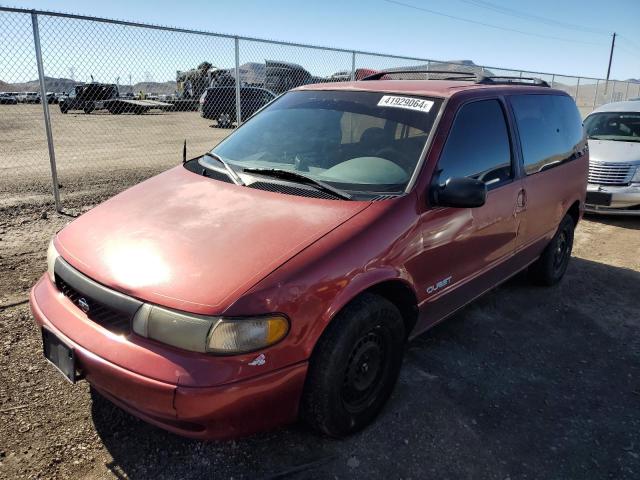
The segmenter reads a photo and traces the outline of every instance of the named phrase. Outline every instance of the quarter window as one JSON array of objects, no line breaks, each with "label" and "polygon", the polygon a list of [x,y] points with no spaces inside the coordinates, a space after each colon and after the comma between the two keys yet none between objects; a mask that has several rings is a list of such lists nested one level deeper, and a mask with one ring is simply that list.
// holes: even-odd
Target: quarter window
[{"label": "quarter window", "polygon": [[525,173],[529,175],[542,171],[574,158],[576,152],[584,137],[581,118],[577,108],[570,97],[562,95],[517,95],[510,98],[517,124],[522,147]]},{"label": "quarter window", "polygon": [[444,185],[448,179],[459,177],[469,177],[484,181],[490,189],[512,178],[511,156],[511,148],[507,126],[502,108],[498,100],[484,100],[475,102],[462,106],[455,119],[439,161],[438,166],[439,175],[438,182]]}]

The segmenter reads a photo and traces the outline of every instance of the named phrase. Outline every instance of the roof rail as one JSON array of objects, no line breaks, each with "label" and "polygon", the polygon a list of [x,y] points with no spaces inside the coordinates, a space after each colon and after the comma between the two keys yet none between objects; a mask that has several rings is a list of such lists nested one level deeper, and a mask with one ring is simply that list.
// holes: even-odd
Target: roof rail
[{"label": "roof rail", "polygon": [[537,77],[526,77],[504,76],[480,76],[476,82],[480,84],[513,85],[525,85],[545,87],[551,88],[550,87],[549,83]]},{"label": "roof rail", "polygon": [[466,71],[433,70],[425,69],[404,69],[402,70],[383,70],[362,78],[361,81],[378,80],[382,79],[385,75],[400,74],[436,74],[443,75],[441,74],[455,75],[452,77],[443,78],[445,80],[461,80],[459,81],[471,80],[478,81],[482,76],[474,72]]},{"label": "roof rail", "polygon": [[540,78],[532,77],[500,76],[488,76],[474,72],[466,71],[455,71],[439,70],[417,69],[413,70],[409,69],[401,70],[383,70],[362,78],[361,81],[380,80],[387,75],[398,74],[410,74],[414,73],[423,74],[454,75],[447,77],[437,79],[442,80],[467,81],[472,81],[477,84],[494,85],[524,85],[546,87],[551,87],[548,83]]}]

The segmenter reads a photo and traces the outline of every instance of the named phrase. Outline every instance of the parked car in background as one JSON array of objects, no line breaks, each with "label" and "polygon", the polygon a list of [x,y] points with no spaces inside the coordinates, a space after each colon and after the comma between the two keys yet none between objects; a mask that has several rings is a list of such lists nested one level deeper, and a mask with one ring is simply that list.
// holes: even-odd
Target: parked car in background
[{"label": "parked car in background", "polygon": [[36,104],[40,103],[40,94],[36,92],[22,92],[18,94],[17,94],[16,98],[19,103],[32,104]]},{"label": "parked car in background", "polygon": [[[349,69],[344,71],[340,71],[333,74],[329,77],[329,81],[350,81],[352,72]],[[374,74],[379,71],[371,69],[365,68],[358,68],[354,72],[354,80],[361,80],[366,77]]]},{"label": "parked car in background", "polygon": [[[218,128],[229,128],[236,120],[236,91],[234,86],[227,87],[211,87],[206,89],[200,98],[200,114],[204,118],[216,120]],[[244,86],[240,88],[241,110],[242,118],[247,119],[258,110],[275,98],[274,94],[268,90],[256,87],[248,87]]]},{"label": "parked car in background", "polygon": [[330,79],[315,76],[300,65],[288,62],[267,60],[265,62],[265,74],[264,87],[270,91],[278,95],[283,93],[289,90],[303,85],[315,83],[321,83],[331,81]]},{"label": "parked car in background", "polygon": [[52,104],[57,104],[58,102],[59,94],[58,94],[54,92],[46,92],[47,103]]},{"label": "parked car in background", "polygon": [[583,212],[588,166],[588,152],[579,111],[570,96],[541,82],[531,85],[521,78],[475,78],[463,71],[459,80],[375,80],[312,85],[283,94],[211,150],[117,195],[74,220],[53,237],[47,256],[48,270],[31,290],[30,307],[42,331],[45,356],[73,383],[85,377],[96,391],[132,414],[175,433],[200,439],[225,438],[253,433],[302,418],[313,430],[338,438],[368,426],[384,406],[399,376],[406,341],[434,326],[488,290],[528,267],[535,283],[552,286],[562,279],[571,257],[574,230]]},{"label": "parked car in background", "polygon": [[88,84],[77,85],[65,96],[60,98],[58,101],[61,113],[65,114],[70,110],[83,110],[85,114],[90,114],[93,110],[105,109],[104,101],[113,99],[117,99],[119,96],[117,85],[113,84],[90,83]]},{"label": "parked car in background", "polygon": [[590,162],[586,208],[588,212],[627,215],[640,215],[640,100],[611,103],[600,107],[586,117],[584,124],[589,140]]},{"label": "parked car in background", "polygon": [[16,97],[8,93],[0,93],[0,104],[9,105],[14,105],[18,103]]}]

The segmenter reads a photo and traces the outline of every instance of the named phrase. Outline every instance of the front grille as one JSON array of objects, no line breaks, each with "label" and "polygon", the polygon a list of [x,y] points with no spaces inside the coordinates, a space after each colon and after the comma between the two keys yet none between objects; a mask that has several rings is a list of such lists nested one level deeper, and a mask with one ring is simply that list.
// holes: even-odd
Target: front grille
[{"label": "front grille", "polygon": [[626,185],[630,183],[633,172],[633,165],[624,163],[611,163],[595,162],[591,161],[589,167],[588,182],[593,184],[606,185]]},{"label": "front grille", "polygon": [[[85,312],[87,304],[89,308],[86,313],[88,318],[108,330],[118,334],[130,332],[130,321],[126,314],[122,313],[102,304],[78,291],[71,286],[56,274],[56,284],[59,290],[75,304],[79,308]],[[82,298],[86,304],[84,310],[80,304]]]}]

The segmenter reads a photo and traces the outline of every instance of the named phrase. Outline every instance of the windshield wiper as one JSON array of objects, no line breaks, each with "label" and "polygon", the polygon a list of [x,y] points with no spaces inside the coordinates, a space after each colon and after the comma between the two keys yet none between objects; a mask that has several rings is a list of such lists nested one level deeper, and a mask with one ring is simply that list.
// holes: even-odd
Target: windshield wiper
[{"label": "windshield wiper", "polygon": [[223,159],[219,155],[209,152],[205,152],[203,156],[208,156],[206,157],[212,158],[216,160],[223,165],[228,175],[236,185],[244,186],[245,184],[234,169]]},{"label": "windshield wiper", "polygon": [[351,200],[352,196],[345,192],[329,185],[324,182],[314,179],[298,172],[284,169],[264,168],[244,168],[242,172],[249,173],[256,173],[261,175],[268,176],[285,180],[289,180],[315,187],[317,189],[346,200]]}]

